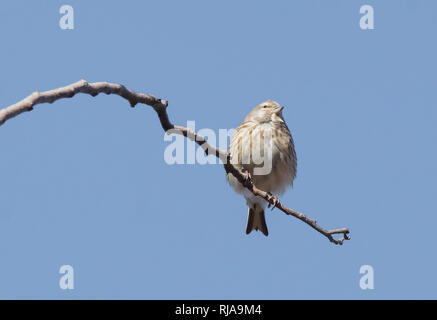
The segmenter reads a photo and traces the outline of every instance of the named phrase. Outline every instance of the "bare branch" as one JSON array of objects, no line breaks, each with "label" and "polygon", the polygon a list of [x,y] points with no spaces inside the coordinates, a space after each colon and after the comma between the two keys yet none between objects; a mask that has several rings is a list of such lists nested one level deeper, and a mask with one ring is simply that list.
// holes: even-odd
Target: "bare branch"
[{"label": "bare branch", "polygon": [[[266,200],[269,205],[297,218],[304,222],[329,239],[332,243],[342,245],[345,240],[349,240],[349,229],[346,228],[327,230],[317,225],[316,221],[307,217],[302,213],[286,207],[274,196],[265,191],[259,189],[254,185],[250,175],[241,171],[231,164],[231,155],[227,152],[209,144],[204,137],[190,129],[185,127],[173,125],[170,121],[166,110],[168,105],[167,100],[162,100],[152,95],[137,93],[124,87],[123,85],[104,82],[89,83],[83,79],[79,81],[67,86],[43,92],[35,92],[17,103],[5,108],[0,109],[0,126],[10,119],[24,112],[33,110],[34,106],[43,103],[52,103],[57,100],[64,98],[70,98],[79,93],[89,94],[94,97],[100,93],[113,94],[119,95],[129,101],[131,108],[139,103],[148,105],[154,108],[159,118],[162,127],[167,134],[173,133],[182,135],[195,142],[208,154],[214,155],[221,160],[227,173],[231,173],[246,188],[254,194]],[[338,234],[343,234],[343,238],[337,239],[332,236]]]},{"label": "bare branch", "polygon": [[168,103],[167,101],[159,99],[151,95],[133,92],[122,85],[105,82],[98,82],[89,84],[84,80],[79,81],[67,86],[43,92],[36,91],[21,101],[15,104],[0,110],[0,126],[7,120],[27,111],[31,111],[35,105],[45,103],[52,103],[59,99],[66,98],[70,98],[74,96],[78,93],[84,93],[89,94],[94,97],[100,93],[113,94],[119,95],[129,101],[132,108],[138,103],[146,104],[155,108],[158,113],[162,125],[165,130],[170,129],[171,125],[166,114],[158,111],[167,107]]}]

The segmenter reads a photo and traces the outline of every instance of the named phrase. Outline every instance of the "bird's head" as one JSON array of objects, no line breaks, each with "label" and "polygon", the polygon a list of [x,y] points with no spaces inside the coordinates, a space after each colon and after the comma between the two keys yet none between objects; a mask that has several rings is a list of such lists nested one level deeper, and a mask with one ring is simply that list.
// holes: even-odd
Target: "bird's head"
[{"label": "bird's head", "polygon": [[245,121],[250,121],[259,123],[274,122],[284,122],[282,115],[282,111],[284,107],[275,101],[271,100],[266,100],[251,110],[247,116],[246,115]]}]

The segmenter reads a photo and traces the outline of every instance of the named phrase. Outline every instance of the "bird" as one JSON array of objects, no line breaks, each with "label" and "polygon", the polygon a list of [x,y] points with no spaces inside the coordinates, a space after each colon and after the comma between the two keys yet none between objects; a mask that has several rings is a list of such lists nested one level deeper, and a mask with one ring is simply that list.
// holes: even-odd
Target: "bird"
[{"label": "bird", "polygon": [[[267,192],[272,196],[283,194],[287,188],[293,185],[297,169],[297,160],[293,138],[282,114],[284,107],[274,100],[266,100],[252,109],[237,128],[232,135],[229,147],[230,161],[235,167],[243,172],[247,173],[256,187]],[[248,208],[248,214],[246,230],[247,235],[253,230],[260,231],[266,236],[269,234],[264,213],[267,203],[264,199],[256,196],[239,182],[231,173],[227,173],[227,181],[237,193],[244,195]]]}]

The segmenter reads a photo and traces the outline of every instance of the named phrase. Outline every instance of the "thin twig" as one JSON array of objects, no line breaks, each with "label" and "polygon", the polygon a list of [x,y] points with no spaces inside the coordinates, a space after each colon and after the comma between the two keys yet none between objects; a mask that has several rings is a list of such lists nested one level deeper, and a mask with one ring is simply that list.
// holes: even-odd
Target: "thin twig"
[{"label": "thin twig", "polygon": [[[139,103],[148,105],[154,108],[159,118],[161,125],[165,132],[169,134],[173,133],[182,135],[195,142],[208,154],[214,155],[221,160],[227,173],[231,173],[243,186],[249,190],[255,195],[264,199],[270,204],[287,214],[295,217],[304,222],[329,239],[332,243],[342,245],[345,240],[349,240],[349,229],[346,228],[327,230],[319,226],[316,221],[309,218],[299,212],[284,206],[276,197],[272,196],[267,192],[257,188],[248,174],[237,169],[230,161],[231,155],[227,152],[209,144],[204,137],[190,129],[185,127],[173,125],[170,121],[166,110],[168,105],[167,101],[148,94],[138,93],[128,89],[122,85],[104,82],[89,83],[83,79],[77,82],[67,86],[43,92],[35,92],[17,103],[5,108],[0,109],[0,126],[10,119],[22,113],[33,110],[34,106],[44,103],[52,103],[57,100],[64,98],[70,98],[79,93],[89,94],[94,97],[100,93],[113,94],[119,95],[129,101],[131,108]],[[332,236],[338,234],[343,234],[342,238],[336,239]]]}]

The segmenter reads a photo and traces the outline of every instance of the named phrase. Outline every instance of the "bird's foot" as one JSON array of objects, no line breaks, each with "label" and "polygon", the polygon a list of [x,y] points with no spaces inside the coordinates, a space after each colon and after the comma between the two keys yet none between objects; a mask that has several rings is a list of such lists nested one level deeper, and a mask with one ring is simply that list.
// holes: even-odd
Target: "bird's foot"
[{"label": "bird's foot", "polygon": [[249,171],[245,169],[243,169],[241,170],[243,175],[244,179],[243,185],[250,188],[252,185],[252,179],[251,175]]},{"label": "bird's foot", "polygon": [[268,193],[268,208],[271,208],[272,211],[280,202],[278,198],[269,192]]}]

